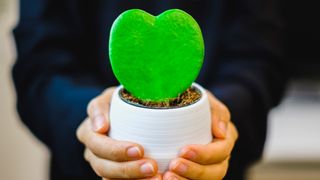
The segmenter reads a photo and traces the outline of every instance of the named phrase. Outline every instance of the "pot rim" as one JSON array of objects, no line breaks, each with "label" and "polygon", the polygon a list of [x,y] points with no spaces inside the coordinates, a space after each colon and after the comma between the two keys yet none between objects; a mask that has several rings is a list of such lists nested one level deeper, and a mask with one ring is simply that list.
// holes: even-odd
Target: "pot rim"
[{"label": "pot rim", "polygon": [[158,110],[169,110],[186,109],[196,105],[197,104],[202,101],[203,101],[206,96],[204,88],[200,86],[200,85],[196,83],[192,83],[191,87],[195,88],[196,91],[200,93],[200,98],[193,102],[187,105],[181,106],[163,107],[152,107],[146,106],[136,103],[135,103],[128,101],[121,96],[121,91],[123,91],[124,87],[121,85],[116,89],[117,95],[121,101],[128,105],[133,106],[140,109]]}]

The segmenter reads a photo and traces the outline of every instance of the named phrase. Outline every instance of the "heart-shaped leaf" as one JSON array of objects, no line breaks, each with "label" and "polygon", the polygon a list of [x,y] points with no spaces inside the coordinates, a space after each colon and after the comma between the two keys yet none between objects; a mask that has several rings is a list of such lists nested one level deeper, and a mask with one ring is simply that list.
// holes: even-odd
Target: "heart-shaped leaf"
[{"label": "heart-shaped leaf", "polygon": [[133,9],[123,12],[115,21],[111,29],[109,44],[109,54],[112,68],[115,75],[119,82],[131,93],[136,97],[142,100],[153,101],[163,101],[176,97],[187,89],[197,77],[203,63],[204,53],[204,44],[201,31],[196,21],[188,14],[182,10],[174,9],[166,11],[158,16],[154,16],[142,10],[137,9]]}]

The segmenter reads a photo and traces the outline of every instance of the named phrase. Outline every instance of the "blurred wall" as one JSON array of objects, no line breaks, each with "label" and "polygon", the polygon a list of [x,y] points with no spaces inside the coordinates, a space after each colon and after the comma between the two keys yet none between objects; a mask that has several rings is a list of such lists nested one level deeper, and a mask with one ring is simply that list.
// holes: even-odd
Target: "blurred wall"
[{"label": "blurred wall", "polygon": [[249,180],[320,180],[320,133],[319,129],[320,125],[320,79],[294,79],[289,85],[285,96],[280,105],[272,110],[269,115],[268,126],[268,134],[265,146],[263,160],[249,171]]},{"label": "blurred wall", "polygon": [[1,114],[0,123],[0,180],[46,180],[48,176],[48,167],[47,162],[49,158],[48,150],[39,142],[35,139],[18,118],[15,108],[15,95],[10,73],[12,65],[15,59],[15,52],[14,45],[12,41],[11,29],[14,27],[17,19],[17,0],[0,0],[0,116]]}]

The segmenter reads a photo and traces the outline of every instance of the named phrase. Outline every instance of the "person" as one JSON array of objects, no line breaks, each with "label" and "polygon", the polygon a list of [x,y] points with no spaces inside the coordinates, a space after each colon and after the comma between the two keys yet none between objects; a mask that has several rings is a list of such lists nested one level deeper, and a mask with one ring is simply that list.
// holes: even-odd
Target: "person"
[{"label": "person", "polygon": [[[284,63],[281,59],[281,38],[282,24],[277,13],[277,1],[269,0],[251,1],[213,0],[191,1],[179,0],[171,1],[167,0],[159,1],[141,0],[137,1],[127,0],[99,0],[93,1],[69,0],[20,0],[20,20],[14,31],[18,55],[13,70],[13,77],[17,95],[17,106],[20,117],[36,137],[48,146],[51,152],[50,179],[111,179],[115,178],[194,179],[245,179],[245,170],[261,157],[266,134],[266,121],[268,111],[278,103],[282,95],[286,79]],[[121,12],[132,8],[139,8],[156,15],[168,9],[179,8],[191,14],[199,23],[204,36],[206,51],[204,63],[197,81],[209,91],[212,110],[213,142],[205,146],[191,145],[182,148],[177,158],[172,160],[168,171],[161,175],[157,174],[157,165],[153,159],[143,157],[143,148],[135,142],[116,141],[106,136],[109,128],[108,109],[113,86],[118,85],[110,66],[107,49],[109,31],[112,23]]]}]

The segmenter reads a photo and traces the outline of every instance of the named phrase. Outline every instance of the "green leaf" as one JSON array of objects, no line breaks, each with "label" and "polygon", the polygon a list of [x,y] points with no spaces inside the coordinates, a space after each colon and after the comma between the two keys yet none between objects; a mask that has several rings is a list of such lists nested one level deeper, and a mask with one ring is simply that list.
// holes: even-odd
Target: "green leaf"
[{"label": "green leaf", "polygon": [[139,99],[149,101],[164,101],[176,97],[187,89],[197,77],[203,63],[204,53],[204,44],[202,34],[198,24],[190,15],[183,11],[178,9],[174,9],[166,11],[158,16],[154,16],[142,10],[137,9],[133,9],[123,12],[115,21],[111,29],[109,43],[109,54],[112,68],[115,75],[119,82],[132,94]]}]

